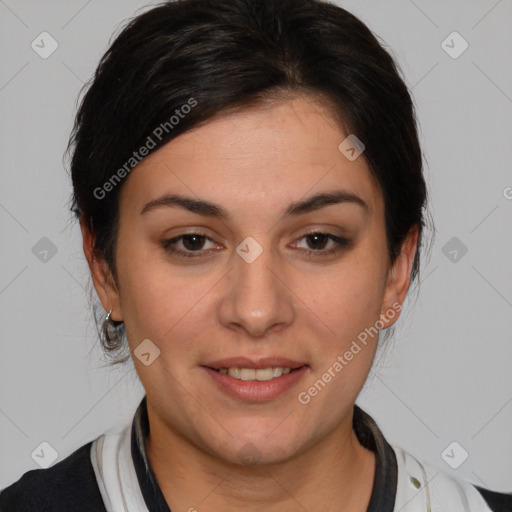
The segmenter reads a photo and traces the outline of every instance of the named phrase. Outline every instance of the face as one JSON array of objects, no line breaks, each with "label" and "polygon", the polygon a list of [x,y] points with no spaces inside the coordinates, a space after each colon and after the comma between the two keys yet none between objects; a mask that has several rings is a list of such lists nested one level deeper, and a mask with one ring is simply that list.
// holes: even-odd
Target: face
[{"label": "face", "polygon": [[[238,463],[256,458],[263,462],[283,462],[307,450],[338,429],[351,430],[351,411],[370,369],[378,342],[377,330],[395,323],[407,289],[416,240],[412,235],[393,267],[387,256],[383,198],[362,156],[351,161],[337,148],[347,136],[321,103],[300,96],[273,104],[218,117],[177,138],[142,161],[129,175],[120,194],[120,219],[116,261],[118,272],[117,286],[112,285],[104,264],[90,260],[95,286],[106,310],[113,309],[112,319],[124,321],[133,360],[147,396],[151,421],[220,459]],[[332,193],[333,201],[311,198]],[[84,247],[88,245],[88,234],[84,231]]]}]

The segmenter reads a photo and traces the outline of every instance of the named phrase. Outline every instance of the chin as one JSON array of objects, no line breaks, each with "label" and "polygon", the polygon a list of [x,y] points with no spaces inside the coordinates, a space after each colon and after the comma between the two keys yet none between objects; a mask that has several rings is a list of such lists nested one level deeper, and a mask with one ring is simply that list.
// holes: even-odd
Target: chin
[{"label": "chin", "polygon": [[226,434],[221,445],[216,442],[214,447],[210,444],[210,453],[212,453],[217,457],[233,464],[250,467],[258,465],[273,464],[284,462],[294,457],[299,449],[299,445],[298,440],[293,441],[289,434],[277,435],[267,434],[273,430],[271,428],[260,435],[253,435],[235,439]]}]

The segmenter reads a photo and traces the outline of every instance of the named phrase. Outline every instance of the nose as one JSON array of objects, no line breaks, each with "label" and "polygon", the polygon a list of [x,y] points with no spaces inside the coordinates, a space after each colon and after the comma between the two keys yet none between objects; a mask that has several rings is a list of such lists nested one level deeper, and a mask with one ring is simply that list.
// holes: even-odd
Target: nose
[{"label": "nose", "polygon": [[284,262],[280,262],[274,250],[264,248],[260,255],[253,261],[244,258],[237,253],[233,253],[233,267],[226,277],[227,284],[225,294],[221,301],[219,314],[221,323],[228,328],[237,330],[251,337],[260,338],[282,329],[291,324],[294,318],[293,293],[283,271]]}]

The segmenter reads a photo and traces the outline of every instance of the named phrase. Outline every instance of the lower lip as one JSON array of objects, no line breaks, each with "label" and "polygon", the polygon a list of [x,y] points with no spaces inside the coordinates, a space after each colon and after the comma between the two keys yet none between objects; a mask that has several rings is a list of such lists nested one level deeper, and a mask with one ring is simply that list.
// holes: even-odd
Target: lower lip
[{"label": "lower lip", "polygon": [[237,379],[221,373],[208,367],[202,367],[214,380],[221,389],[234,398],[247,401],[259,402],[271,400],[292,387],[302,379],[308,369],[308,366],[304,366],[280,377],[274,378],[268,381],[245,381]]}]

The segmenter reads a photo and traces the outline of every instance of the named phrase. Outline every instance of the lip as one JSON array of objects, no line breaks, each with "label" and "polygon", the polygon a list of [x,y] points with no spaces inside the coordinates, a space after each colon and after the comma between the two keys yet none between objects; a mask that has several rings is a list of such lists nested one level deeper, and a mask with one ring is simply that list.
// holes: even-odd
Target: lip
[{"label": "lip", "polygon": [[[302,365],[289,373],[267,381],[244,381],[231,377],[227,374],[223,374],[210,367],[204,366],[200,367],[214,380],[219,389],[233,398],[240,400],[251,402],[262,402],[274,399],[297,384],[301,380],[302,380],[309,369],[309,365]],[[277,365],[268,365],[263,367],[277,366],[292,367],[282,364],[283,360]],[[237,365],[232,365],[231,360],[224,360],[230,362],[229,368]],[[258,365],[256,369],[262,367],[259,363],[253,362]],[[246,361],[243,367],[248,367]]]},{"label": "lip", "polygon": [[307,363],[286,358],[277,357],[277,356],[253,359],[240,356],[242,357],[237,357],[227,358],[206,363],[201,366],[215,369],[224,368],[230,368],[234,367],[254,369],[262,369],[272,367],[279,367],[295,369],[303,366],[307,366]]}]

